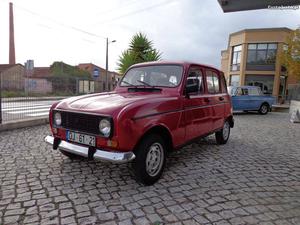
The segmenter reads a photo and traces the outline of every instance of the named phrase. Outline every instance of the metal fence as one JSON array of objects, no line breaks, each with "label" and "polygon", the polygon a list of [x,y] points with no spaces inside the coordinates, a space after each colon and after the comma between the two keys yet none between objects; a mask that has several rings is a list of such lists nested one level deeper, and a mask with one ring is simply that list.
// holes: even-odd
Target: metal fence
[{"label": "metal fence", "polygon": [[26,77],[24,74],[17,71],[18,72],[12,72],[8,74],[0,73],[0,123],[9,122],[24,119],[28,119],[40,117],[48,117],[50,107],[53,103],[67,97],[80,95],[89,93],[102,92],[105,90],[105,84],[103,81],[99,81],[70,77],[61,77],[57,76],[53,77],[41,78]]}]

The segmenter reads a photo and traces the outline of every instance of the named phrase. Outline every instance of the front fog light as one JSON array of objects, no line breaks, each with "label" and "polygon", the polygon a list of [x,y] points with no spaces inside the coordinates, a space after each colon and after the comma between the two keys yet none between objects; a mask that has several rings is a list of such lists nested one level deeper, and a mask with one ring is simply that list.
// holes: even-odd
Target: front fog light
[{"label": "front fog light", "polygon": [[61,115],[60,113],[56,112],[54,115],[54,121],[55,125],[60,126],[62,122]]},{"label": "front fog light", "polygon": [[99,130],[105,137],[109,137],[111,130],[111,124],[109,120],[107,119],[102,119],[99,124]]}]

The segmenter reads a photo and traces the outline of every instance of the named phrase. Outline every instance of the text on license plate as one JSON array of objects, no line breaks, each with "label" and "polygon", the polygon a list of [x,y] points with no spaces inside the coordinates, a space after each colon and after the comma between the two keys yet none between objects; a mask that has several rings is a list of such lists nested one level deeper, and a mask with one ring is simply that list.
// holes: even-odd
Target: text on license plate
[{"label": "text on license plate", "polygon": [[88,135],[75,132],[69,131],[67,131],[66,134],[66,138],[69,142],[70,141],[82,144],[93,146],[95,146],[95,136]]}]

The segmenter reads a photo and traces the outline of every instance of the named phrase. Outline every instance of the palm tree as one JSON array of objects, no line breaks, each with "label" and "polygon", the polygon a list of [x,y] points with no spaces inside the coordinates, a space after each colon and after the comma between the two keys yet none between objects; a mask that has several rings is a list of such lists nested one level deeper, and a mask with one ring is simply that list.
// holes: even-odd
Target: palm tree
[{"label": "palm tree", "polygon": [[129,49],[123,51],[119,59],[118,65],[118,69],[121,74],[124,74],[129,67],[134,64],[144,62],[153,61],[157,61],[161,59],[161,54],[158,50],[153,47],[153,45],[152,41],[148,40],[147,36],[140,32],[136,34],[132,37],[132,38],[129,45]]}]

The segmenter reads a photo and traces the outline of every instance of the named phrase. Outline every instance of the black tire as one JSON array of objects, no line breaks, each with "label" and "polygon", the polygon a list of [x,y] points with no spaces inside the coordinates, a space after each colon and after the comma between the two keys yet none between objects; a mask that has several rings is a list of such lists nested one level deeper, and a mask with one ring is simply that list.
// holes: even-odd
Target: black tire
[{"label": "black tire", "polygon": [[[165,167],[167,150],[166,145],[163,139],[159,135],[155,134],[150,134],[144,137],[135,150],[136,157],[132,165],[135,176],[137,180],[145,185],[151,185],[155,183],[161,176]],[[155,166],[158,168],[153,171],[150,169]],[[153,165],[150,165],[151,160]],[[146,165],[148,161],[148,166]],[[158,164],[154,166],[153,164]]]},{"label": "black tire", "polygon": [[259,111],[258,111],[261,115],[265,115],[270,111],[270,107],[267,103],[263,103],[260,107]]},{"label": "black tire", "polygon": [[215,135],[216,140],[217,144],[221,145],[226,144],[229,138],[230,134],[230,124],[228,120],[227,119],[224,123],[223,128],[219,131],[216,132]]},{"label": "black tire", "polygon": [[59,149],[60,152],[64,155],[68,157],[68,158],[73,160],[74,159],[82,159],[83,157],[69,152]]}]

